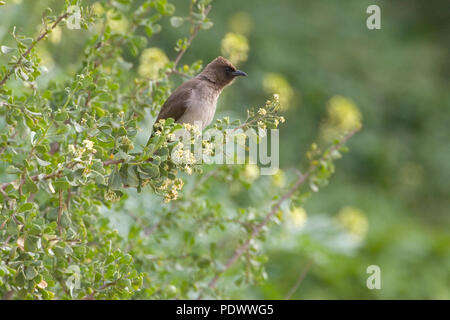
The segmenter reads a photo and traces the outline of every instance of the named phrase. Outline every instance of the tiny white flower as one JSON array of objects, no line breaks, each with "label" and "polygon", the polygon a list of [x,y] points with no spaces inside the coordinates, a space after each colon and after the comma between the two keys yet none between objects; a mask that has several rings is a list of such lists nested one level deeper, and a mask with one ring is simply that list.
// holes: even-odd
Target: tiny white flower
[{"label": "tiny white flower", "polygon": [[91,141],[87,139],[85,139],[84,141],[83,139],[83,144],[86,148],[88,150],[92,150],[94,145],[95,144]]}]

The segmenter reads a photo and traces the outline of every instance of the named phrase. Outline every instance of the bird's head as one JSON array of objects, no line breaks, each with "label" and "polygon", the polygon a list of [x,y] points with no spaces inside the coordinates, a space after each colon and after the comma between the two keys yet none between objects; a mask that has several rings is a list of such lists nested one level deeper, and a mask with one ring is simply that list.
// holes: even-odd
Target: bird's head
[{"label": "bird's head", "polygon": [[216,84],[220,87],[224,87],[232,83],[234,79],[238,76],[248,76],[244,71],[239,70],[229,61],[223,57],[219,56],[207,65],[201,73],[201,74]]}]

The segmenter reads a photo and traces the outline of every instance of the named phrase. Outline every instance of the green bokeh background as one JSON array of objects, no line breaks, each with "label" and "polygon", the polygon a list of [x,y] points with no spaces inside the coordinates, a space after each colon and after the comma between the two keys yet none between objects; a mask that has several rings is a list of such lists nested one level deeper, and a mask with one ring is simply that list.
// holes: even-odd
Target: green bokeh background
[{"label": "green bokeh background", "polygon": [[[349,144],[351,152],[337,163],[337,172],[329,185],[305,204],[308,219],[304,230],[289,231],[277,230],[268,240],[268,282],[233,292],[232,298],[283,299],[312,258],[312,263],[303,281],[291,298],[298,299],[420,299],[450,299],[450,150],[449,29],[448,1],[406,1],[352,0],[339,1],[295,0],[228,0],[214,2],[210,16],[215,26],[211,29],[200,32],[181,63],[191,63],[199,59],[206,63],[221,54],[221,41],[230,28],[230,17],[242,11],[248,16],[242,24],[251,24],[252,28],[247,35],[250,48],[247,60],[238,66],[250,76],[237,82],[225,91],[220,100],[217,117],[243,118],[248,107],[263,104],[269,96],[262,86],[266,73],[280,73],[295,91],[295,98],[283,114],[287,121],[280,130],[280,164],[283,169],[304,163],[304,155],[310,144],[318,137],[320,125],[326,115],[327,101],[337,94],[355,101],[363,117],[364,128]],[[358,208],[367,218],[369,227],[364,239],[356,246],[335,248],[331,239],[331,245],[315,234],[322,235],[327,223],[344,207]],[[81,59],[83,43],[88,38],[83,30],[64,31],[63,39],[57,44],[48,42],[41,44],[54,60],[52,70],[40,80],[69,77]],[[41,13],[49,6],[57,9],[58,1],[25,1],[1,9],[0,42],[8,44],[6,33],[11,25],[17,25],[21,33],[36,35]],[[161,47],[172,60],[176,55],[173,49],[176,40],[187,34],[187,26],[172,29],[167,18],[163,24],[163,32],[150,38],[148,47]],[[374,3],[381,7],[381,30],[368,30],[366,7]],[[369,290],[366,286],[368,265],[378,265],[382,271],[381,290]],[[177,8],[175,15],[187,15],[188,1],[172,1]],[[138,66],[140,58],[129,55],[129,61]],[[245,201],[236,197],[234,204],[238,206]]]}]

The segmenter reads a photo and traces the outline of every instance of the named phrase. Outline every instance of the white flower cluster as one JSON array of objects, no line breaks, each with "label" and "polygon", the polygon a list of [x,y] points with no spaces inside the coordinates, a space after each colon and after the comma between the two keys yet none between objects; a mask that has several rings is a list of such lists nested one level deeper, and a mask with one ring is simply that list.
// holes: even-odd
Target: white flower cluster
[{"label": "white flower cluster", "polygon": [[201,131],[198,125],[192,125],[188,123],[185,124],[183,124],[183,126],[187,131],[187,133],[191,134],[192,137],[195,138],[199,137],[201,135]]},{"label": "white flower cluster", "polygon": [[79,146],[77,147],[72,144],[69,144],[68,147],[69,151],[76,157],[74,158],[81,158],[83,155],[88,154],[94,154],[97,152],[95,148],[94,150],[94,142],[87,139],[86,139],[82,141],[83,146]]},{"label": "white flower cluster", "polygon": [[214,151],[214,144],[207,140],[203,140],[202,143],[203,150],[203,155],[205,155],[209,156],[213,155]]},{"label": "white flower cluster", "polygon": [[112,202],[116,202],[121,199],[120,198],[114,191],[110,190],[109,190],[105,193],[104,197],[106,201],[107,200]]},{"label": "white flower cluster", "polygon": [[164,195],[164,202],[168,203],[169,202],[178,198],[178,192],[182,189],[184,185],[184,181],[178,178],[174,180],[166,179],[161,186],[157,187],[157,190],[163,193]]},{"label": "white flower cluster", "polygon": [[172,159],[175,163],[191,165],[195,163],[196,161],[194,153],[192,153],[190,149],[185,148],[184,144],[180,141],[175,148],[172,153]]}]

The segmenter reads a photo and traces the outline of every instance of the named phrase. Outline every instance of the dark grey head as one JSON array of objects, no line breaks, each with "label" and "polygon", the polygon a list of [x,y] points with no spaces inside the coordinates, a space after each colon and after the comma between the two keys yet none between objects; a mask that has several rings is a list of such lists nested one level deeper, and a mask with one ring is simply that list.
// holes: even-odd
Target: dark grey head
[{"label": "dark grey head", "polygon": [[207,78],[215,83],[220,87],[224,87],[232,83],[235,78],[239,76],[248,76],[244,71],[239,70],[229,61],[223,57],[219,56],[210,63],[204,69],[201,74],[207,77]]}]

